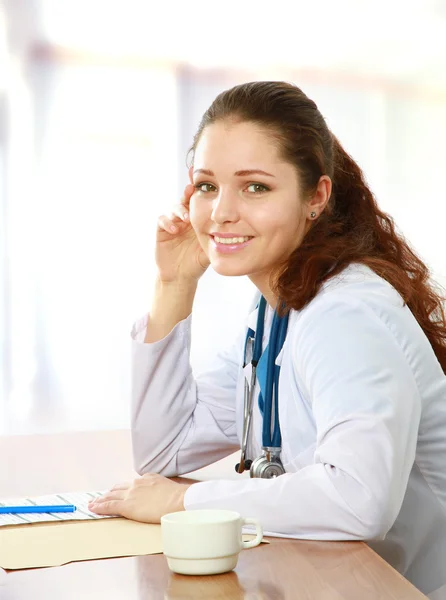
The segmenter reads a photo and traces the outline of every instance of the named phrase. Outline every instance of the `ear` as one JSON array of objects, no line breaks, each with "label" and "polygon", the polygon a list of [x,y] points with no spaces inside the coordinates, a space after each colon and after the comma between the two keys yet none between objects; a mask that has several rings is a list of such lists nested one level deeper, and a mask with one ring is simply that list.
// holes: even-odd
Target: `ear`
[{"label": "ear", "polygon": [[[322,175],[319,180],[316,191],[310,200],[307,206],[307,219],[312,220],[316,220],[321,214],[325,208],[330,198],[332,189],[332,183],[331,179],[326,175]],[[313,212],[317,216],[310,216]]]}]

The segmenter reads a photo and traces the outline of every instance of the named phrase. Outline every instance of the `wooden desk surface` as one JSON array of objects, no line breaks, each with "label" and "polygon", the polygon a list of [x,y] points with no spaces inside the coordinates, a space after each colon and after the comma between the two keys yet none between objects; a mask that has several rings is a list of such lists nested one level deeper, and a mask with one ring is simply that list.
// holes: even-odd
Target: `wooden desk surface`
[{"label": "wooden desk surface", "polygon": [[[214,599],[341,600],[421,599],[426,598],[371,550],[366,544],[355,542],[314,542],[269,538],[270,543],[241,553],[235,572],[217,576],[195,577],[175,575],[169,571],[164,556],[160,555],[79,562],[55,568],[18,571],[11,571],[4,575],[0,572],[0,600],[56,599],[73,600],[124,599],[128,600],[171,599],[210,600]],[[129,431],[92,432],[29,436],[13,436],[0,438],[0,454],[3,458],[0,474],[0,497],[42,494],[83,489],[102,489],[133,477]],[[217,466],[195,473],[200,478],[224,475],[224,469]]]}]

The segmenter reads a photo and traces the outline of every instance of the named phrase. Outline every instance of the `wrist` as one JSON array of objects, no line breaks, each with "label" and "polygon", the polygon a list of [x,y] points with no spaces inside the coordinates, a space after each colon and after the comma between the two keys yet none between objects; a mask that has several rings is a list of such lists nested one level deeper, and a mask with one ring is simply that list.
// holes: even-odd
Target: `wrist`
[{"label": "wrist", "polygon": [[149,312],[150,316],[149,323],[146,332],[145,343],[151,343],[156,342],[166,337],[173,329],[175,325],[189,317],[192,311],[196,288],[196,283],[189,280],[176,280],[168,282],[163,281],[157,277],[155,283],[155,287]]},{"label": "wrist", "polygon": [[154,297],[177,299],[181,299],[181,301],[192,302],[195,296],[198,284],[197,280],[184,278],[167,281],[160,279],[158,276],[155,281]]},{"label": "wrist", "polygon": [[198,281],[196,278],[186,277],[176,277],[175,279],[167,280],[163,279],[158,273],[155,280],[155,287],[160,290],[186,290],[190,289],[195,291],[198,283]]},{"label": "wrist", "polygon": [[190,486],[192,484],[176,484],[179,486],[177,496],[174,503],[175,510],[171,512],[177,512],[186,510],[185,507],[184,501],[187,490]]}]

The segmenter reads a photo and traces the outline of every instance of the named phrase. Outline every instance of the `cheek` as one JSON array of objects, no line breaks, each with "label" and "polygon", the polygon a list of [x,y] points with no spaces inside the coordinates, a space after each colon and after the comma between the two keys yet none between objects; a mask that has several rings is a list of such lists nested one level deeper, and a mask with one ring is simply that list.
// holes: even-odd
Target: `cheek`
[{"label": "cheek", "polygon": [[296,211],[282,210],[278,206],[278,209],[274,211],[270,211],[257,220],[257,227],[275,237],[281,237],[284,243],[287,236],[294,234],[299,230],[300,230],[302,221],[300,213]]},{"label": "cheek", "polygon": [[294,248],[299,245],[302,239],[304,231],[305,219],[302,218],[301,211],[284,211],[282,212],[278,211],[275,215],[270,218],[267,226],[269,229],[271,236],[271,241],[274,247],[284,249]]}]

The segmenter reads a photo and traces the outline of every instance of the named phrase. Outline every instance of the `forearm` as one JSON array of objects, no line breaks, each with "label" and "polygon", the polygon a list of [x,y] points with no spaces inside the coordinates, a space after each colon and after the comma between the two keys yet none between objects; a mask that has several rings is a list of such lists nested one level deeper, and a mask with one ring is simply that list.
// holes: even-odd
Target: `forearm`
[{"label": "forearm", "polygon": [[195,391],[190,389],[192,373],[189,360],[190,330],[190,317],[178,323],[171,332],[155,343],[141,343],[146,330],[150,328],[150,314],[148,327],[146,318],[134,325],[133,338],[138,330],[141,335],[139,342],[133,341],[132,348],[132,379],[131,414],[132,443],[136,470],[140,473],[155,472],[168,476],[178,475],[176,455],[190,428],[190,423],[197,401]]},{"label": "forearm", "polygon": [[[262,524],[266,534],[313,540],[360,540],[383,539],[391,525],[387,518],[387,511],[380,500],[386,495],[382,490],[370,490],[344,472],[331,470],[326,465],[314,464],[294,473],[287,473],[274,479],[250,478],[237,480],[231,479],[211,480],[198,483],[184,490],[183,503],[186,510],[207,509],[222,509],[231,510],[258,519]],[[362,506],[360,511],[354,511],[349,504]]]},{"label": "forearm", "polygon": [[191,313],[197,285],[196,280],[183,280],[168,282],[163,282],[157,279],[154,292],[148,325],[144,342],[147,343],[154,343],[164,338],[170,333],[177,323],[187,318]]}]

